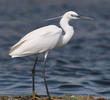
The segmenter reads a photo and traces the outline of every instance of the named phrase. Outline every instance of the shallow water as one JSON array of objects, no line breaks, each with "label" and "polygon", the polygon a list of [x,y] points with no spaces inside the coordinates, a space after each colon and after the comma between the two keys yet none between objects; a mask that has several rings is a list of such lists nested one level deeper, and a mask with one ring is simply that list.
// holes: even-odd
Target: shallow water
[{"label": "shallow water", "polygon": [[[59,25],[59,20],[52,21],[46,22],[41,20],[45,19],[63,14],[65,11],[72,10],[76,11],[82,15],[93,17],[95,21],[72,21],[70,24],[74,27],[75,31],[75,35],[67,45],[59,49],[55,49],[49,53],[47,63],[46,74],[48,82],[49,89],[51,94],[59,96],[63,94],[68,93],[78,95],[86,95],[101,96],[110,97],[110,43],[109,45],[110,37],[110,0],[85,0],[83,3],[82,0],[63,0],[59,1],[53,0],[46,0],[44,3],[40,0],[21,0],[23,1],[13,0],[8,1],[6,0],[0,0],[0,55],[0,95],[30,95],[32,91],[31,81],[31,72],[35,57],[36,56],[31,56],[27,57],[12,59],[8,56],[9,48],[19,40],[23,36],[27,33],[33,30],[42,26],[50,24],[54,24]],[[45,89],[42,76],[42,66],[41,66],[43,59],[43,55],[41,55],[39,59],[39,63],[36,69],[36,92],[40,95],[46,95]]]}]

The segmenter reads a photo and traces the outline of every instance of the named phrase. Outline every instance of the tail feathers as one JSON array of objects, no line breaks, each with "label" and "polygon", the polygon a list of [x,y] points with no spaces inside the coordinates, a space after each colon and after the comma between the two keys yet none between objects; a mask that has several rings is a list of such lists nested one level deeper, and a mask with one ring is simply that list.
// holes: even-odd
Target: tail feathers
[{"label": "tail feathers", "polygon": [[32,55],[32,53],[19,53],[21,54],[13,52],[8,54],[10,55],[8,56],[11,56],[13,58],[18,57],[22,57]]},{"label": "tail feathers", "polygon": [[9,55],[10,56],[13,58],[16,57],[22,57],[19,55],[21,54],[15,51],[26,41],[24,40],[25,41],[21,41],[17,43],[13,46],[12,46],[10,50]]},{"label": "tail feathers", "polygon": [[23,57],[25,55],[20,55],[14,54],[16,55],[12,54],[10,54],[8,55],[12,57],[11,58],[19,57]]},{"label": "tail feathers", "polygon": [[23,41],[18,43],[11,47],[9,54],[11,53],[21,46],[25,41],[26,40]]},{"label": "tail feathers", "polygon": [[9,53],[9,56],[11,56],[11,58],[14,58],[18,56],[11,53]]},{"label": "tail feathers", "polygon": [[20,57],[22,55],[17,49],[13,51],[11,51],[9,52],[9,56],[13,57],[11,58]]}]

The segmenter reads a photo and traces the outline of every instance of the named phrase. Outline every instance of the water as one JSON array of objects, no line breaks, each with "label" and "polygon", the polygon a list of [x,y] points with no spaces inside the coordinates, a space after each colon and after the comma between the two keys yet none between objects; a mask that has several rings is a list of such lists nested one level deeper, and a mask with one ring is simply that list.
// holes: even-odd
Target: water
[{"label": "water", "polygon": [[[70,24],[74,26],[75,34],[71,41],[67,45],[62,48],[56,49],[50,52],[48,58],[47,63],[46,74],[48,82],[49,89],[51,94],[54,95],[59,96],[63,94],[68,93],[75,95],[86,95],[101,96],[110,97],[110,43],[109,45],[110,37],[110,0],[86,0],[82,2],[82,0],[57,0],[49,0],[45,1],[37,0],[24,0],[20,1],[16,0],[0,0],[0,58],[0,95],[30,95],[32,91],[31,80],[31,74],[32,66],[34,62],[35,56],[32,56],[21,58],[12,59],[8,56],[9,48],[19,40],[23,36],[27,33],[33,30],[42,26],[50,24],[54,24],[58,25],[59,20],[45,22],[41,19],[45,19],[63,14],[66,11],[70,10],[74,10],[83,15],[92,17],[96,20],[92,21],[72,21]],[[40,95],[46,95],[45,89],[42,76],[42,66],[41,66],[43,59],[43,55],[41,55],[39,59],[39,63],[36,72],[36,92]]]}]

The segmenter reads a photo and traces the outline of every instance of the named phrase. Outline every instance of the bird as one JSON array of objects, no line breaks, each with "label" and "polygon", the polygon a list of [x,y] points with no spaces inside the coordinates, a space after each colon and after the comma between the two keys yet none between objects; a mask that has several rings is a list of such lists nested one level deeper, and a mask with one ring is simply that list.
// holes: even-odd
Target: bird
[{"label": "bird", "polygon": [[[55,25],[50,25],[46,26],[36,29],[31,32],[30,32],[22,38],[13,46],[11,48],[9,52],[9,55],[13,58],[18,57],[22,57],[32,55],[36,55],[36,56],[33,68],[32,69],[32,96],[33,100],[37,99],[38,97],[35,93],[35,68],[38,62],[38,58],[41,53],[44,53],[44,57],[43,70],[43,77],[47,94],[49,100],[51,100],[50,94],[48,89],[47,82],[45,76],[45,71],[46,61],[48,54],[48,52],[55,48],[58,48],[63,46],[67,44],[70,40],[74,34],[74,28],[69,24],[70,20],[83,19],[92,20],[92,18],[84,16],[81,16],[77,13],[73,11],[70,11],[66,12],[61,16],[53,18],[48,19],[46,20],[51,20],[55,19],[60,18],[60,27],[59,27]],[[64,32],[65,34],[62,33]]]}]

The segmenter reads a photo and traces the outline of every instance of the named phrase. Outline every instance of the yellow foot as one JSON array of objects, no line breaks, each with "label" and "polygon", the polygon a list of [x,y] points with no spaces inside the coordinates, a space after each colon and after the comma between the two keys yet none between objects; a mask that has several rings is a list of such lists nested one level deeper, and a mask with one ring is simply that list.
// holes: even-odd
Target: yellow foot
[{"label": "yellow foot", "polygon": [[32,100],[41,100],[41,98],[36,96],[34,96],[33,95]]},{"label": "yellow foot", "polygon": [[[32,100],[50,100],[48,97],[32,97]],[[51,100],[52,100],[52,99]]]}]

